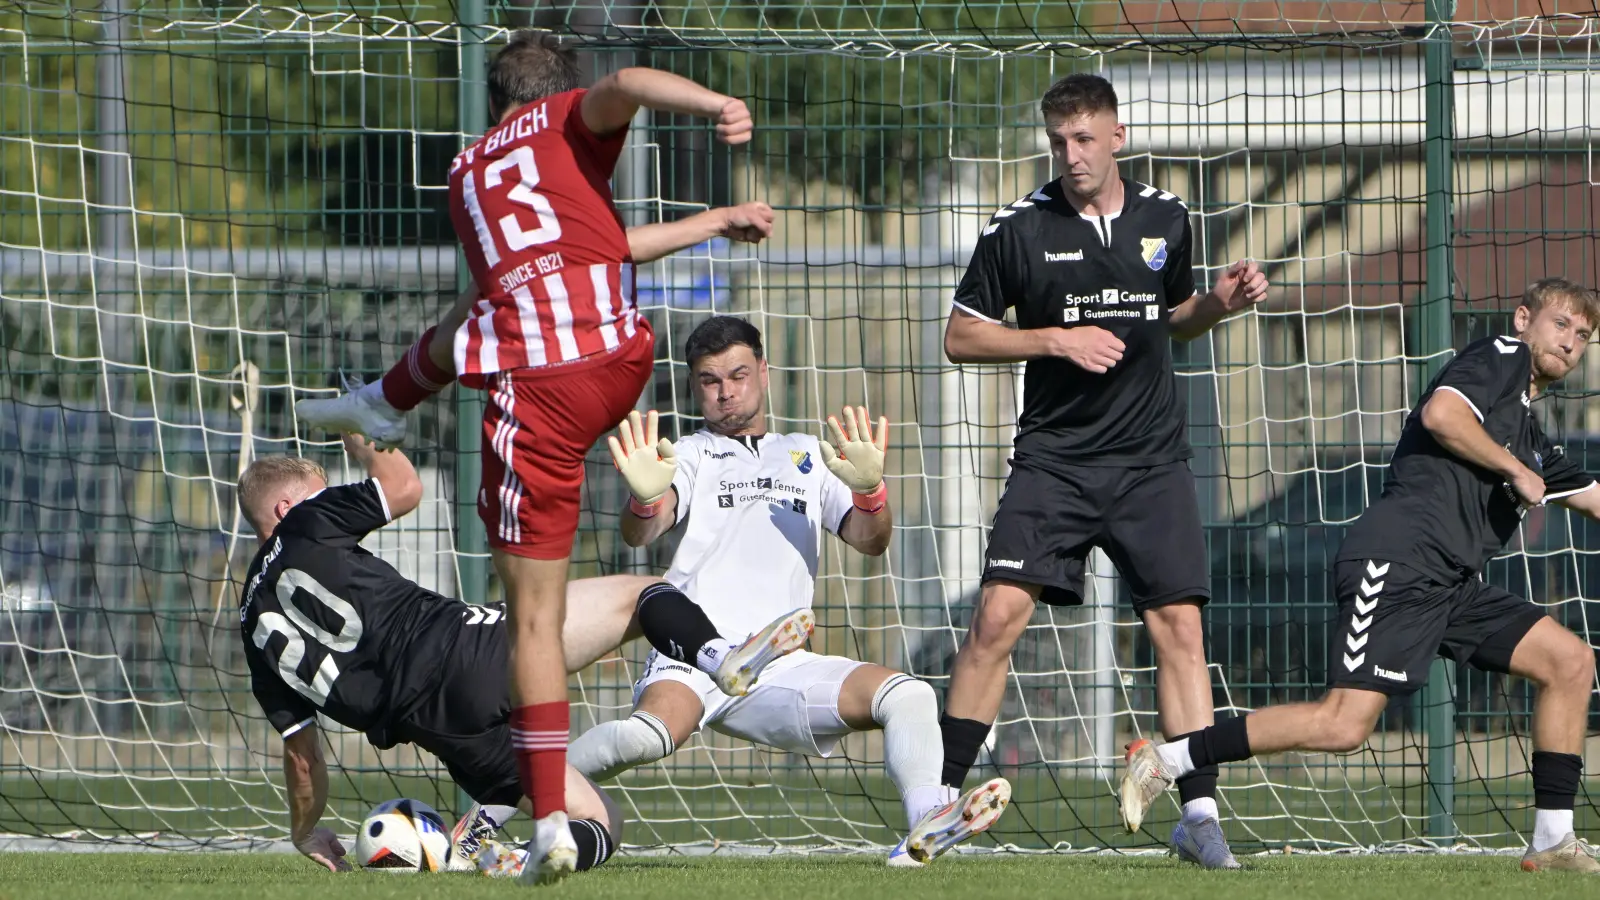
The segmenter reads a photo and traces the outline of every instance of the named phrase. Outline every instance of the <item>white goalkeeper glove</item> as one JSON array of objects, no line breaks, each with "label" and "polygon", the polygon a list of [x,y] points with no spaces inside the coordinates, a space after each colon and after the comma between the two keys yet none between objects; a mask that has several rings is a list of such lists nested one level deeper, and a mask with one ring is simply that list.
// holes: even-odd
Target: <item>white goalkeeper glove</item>
[{"label": "white goalkeeper glove", "polygon": [[673,445],[670,440],[658,436],[658,413],[652,409],[645,418],[636,409],[618,426],[617,435],[608,439],[614,463],[624,478],[635,501],[639,506],[650,507],[658,503],[672,484],[677,468],[677,459]]},{"label": "white goalkeeper glove", "polygon": [[[828,423],[839,446],[837,452],[834,445],[826,440],[820,442],[825,465],[859,498],[877,499],[877,509],[882,507],[883,477],[884,459],[888,444],[889,425],[886,417],[879,418],[875,437],[866,408],[845,406],[842,411],[843,427],[837,418],[829,416]],[[870,508],[857,501],[857,507]]]}]

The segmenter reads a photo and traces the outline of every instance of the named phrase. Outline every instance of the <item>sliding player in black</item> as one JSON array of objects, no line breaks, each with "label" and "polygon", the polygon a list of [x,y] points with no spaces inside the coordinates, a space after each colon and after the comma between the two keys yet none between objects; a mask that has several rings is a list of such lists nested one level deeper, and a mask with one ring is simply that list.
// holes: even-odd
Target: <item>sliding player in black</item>
[{"label": "sliding player in black", "polygon": [[[254,694],[268,720],[284,739],[284,765],[293,843],[303,854],[332,870],[350,868],[332,831],[317,826],[327,800],[327,772],[315,723],[318,713],[362,733],[379,750],[409,742],[438,756],[460,788],[478,802],[452,834],[461,856],[472,857],[481,841],[527,804],[520,786],[508,724],[510,701],[504,675],[509,643],[501,607],[472,606],[420,587],[358,544],[366,535],[413,510],[420,503],[422,486],[410,461],[399,451],[379,452],[359,437],[346,437],[345,448],[372,476],[364,481],[329,488],[321,466],[302,458],[269,457],[256,460],[240,478],[237,501],[262,542],[248,575],[239,614]],[[649,576],[612,576],[571,582],[564,640],[566,670],[578,672],[644,630],[659,648],[688,644],[716,631],[702,611],[678,591]],[[578,869],[596,866],[608,857],[622,826],[619,810],[598,788],[569,766],[566,789]]]},{"label": "sliding player in black", "polygon": [[1580,781],[1589,700],[1595,685],[1594,650],[1532,603],[1477,578],[1483,567],[1513,537],[1527,508],[1554,502],[1592,518],[1600,518],[1600,493],[1593,479],[1546,438],[1530,408],[1532,398],[1576,367],[1600,319],[1600,304],[1592,291],[1554,277],[1530,285],[1514,315],[1515,336],[1490,337],[1470,344],[1439,373],[1408,418],[1392,458],[1382,496],[1355,522],[1340,549],[1334,571],[1341,624],[1330,653],[1329,692],[1318,702],[1265,708],[1158,747],[1142,740],[1130,745],[1122,788],[1123,817],[1135,828],[1149,804],[1170,782],[1197,767],[1285,751],[1348,752],[1361,747],[1391,699],[1421,688],[1435,656],[1529,679],[1538,686],[1533,717],[1532,775],[1536,810],[1535,832],[1521,863],[1524,870],[1600,871],[1573,833],[1573,805]]}]

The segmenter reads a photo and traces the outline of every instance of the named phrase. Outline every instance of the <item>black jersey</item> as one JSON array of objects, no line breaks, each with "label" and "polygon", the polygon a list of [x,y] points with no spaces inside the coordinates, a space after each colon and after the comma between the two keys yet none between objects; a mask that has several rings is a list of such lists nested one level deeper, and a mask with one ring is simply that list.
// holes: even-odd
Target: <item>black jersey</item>
[{"label": "black jersey", "polygon": [[500,619],[500,614],[447,598],[413,583],[357,543],[367,534],[390,521],[381,485],[372,480],[325,489],[293,507],[255,558],[248,573],[241,611],[242,634],[254,694],[271,724],[285,737],[313,722],[316,712],[366,734],[373,744],[383,749],[397,743],[392,727],[440,689],[442,662],[452,652],[465,625]]},{"label": "black jersey", "polygon": [[1527,345],[1514,337],[1491,337],[1472,343],[1438,373],[1407,419],[1391,459],[1381,497],[1350,528],[1337,559],[1396,561],[1447,584],[1473,576],[1507,544],[1520,522],[1524,510],[1501,475],[1459,459],[1439,444],[1421,422],[1421,410],[1437,391],[1451,391],[1466,400],[1490,437],[1545,480],[1547,501],[1588,489],[1594,480],[1547,438],[1530,408],[1531,356]]},{"label": "black jersey", "polygon": [[955,308],[996,323],[1014,306],[1019,328],[1100,326],[1113,333],[1126,344],[1123,359],[1104,374],[1092,373],[1061,357],[1026,362],[1023,405],[1015,445],[1016,460],[1047,467],[1051,464],[1153,466],[1190,458],[1184,404],[1177,391],[1168,323],[1169,310],[1193,296],[1192,239],[1187,207],[1173,194],[1124,179],[1125,202],[1121,212],[1101,217],[1080,215],[1056,180],[996,213],[982,233],[954,299]]}]

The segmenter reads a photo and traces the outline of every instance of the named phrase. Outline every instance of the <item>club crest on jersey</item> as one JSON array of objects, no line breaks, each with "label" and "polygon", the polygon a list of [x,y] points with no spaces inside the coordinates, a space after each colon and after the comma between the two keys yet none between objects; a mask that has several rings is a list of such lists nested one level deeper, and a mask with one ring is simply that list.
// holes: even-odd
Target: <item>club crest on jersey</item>
[{"label": "club crest on jersey", "polygon": [[1166,240],[1162,238],[1141,238],[1141,254],[1144,261],[1151,270],[1160,271],[1164,266],[1168,257]]},{"label": "club crest on jersey", "polygon": [[812,471],[813,465],[809,452],[804,451],[790,450],[789,454],[793,463],[802,474],[808,474]]}]

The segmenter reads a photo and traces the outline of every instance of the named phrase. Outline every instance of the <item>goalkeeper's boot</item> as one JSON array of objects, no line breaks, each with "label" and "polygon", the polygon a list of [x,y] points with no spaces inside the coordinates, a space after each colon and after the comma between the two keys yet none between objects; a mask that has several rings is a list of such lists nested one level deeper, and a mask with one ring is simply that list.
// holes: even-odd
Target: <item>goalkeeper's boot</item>
[{"label": "goalkeeper's boot", "polygon": [[1174,779],[1160,758],[1154,743],[1146,739],[1138,739],[1126,746],[1125,769],[1120,788],[1121,812],[1127,833],[1137,833],[1152,802],[1171,786]]},{"label": "goalkeeper's boot", "polygon": [[333,433],[363,435],[381,448],[390,449],[397,447],[403,442],[406,432],[406,421],[403,413],[393,408],[384,397],[381,382],[374,382],[331,399],[309,399],[298,402],[295,407],[296,417],[303,423]]},{"label": "goalkeeper's boot", "polygon": [[458,860],[469,866],[475,861],[484,845],[499,829],[495,823],[484,811],[481,805],[475,801],[454,827],[450,835],[452,850],[452,863]]},{"label": "goalkeeper's boot", "polygon": [[1600,874],[1600,864],[1590,854],[1585,846],[1577,840],[1575,833],[1568,833],[1561,843],[1542,851],[1534,852],[1531,843],[1521,862],[1521,869],[1530,872],[1559,871],[1587,874]]},{"label": "goalkeeper's boot", "polygon": [[476,859],[477,868],[484,875],[495,878],[514,878],[519,876],[523,869],[526,853],[524,849],[509,847],[494,839],[487,839],[482,844]]},{"label": "goalkeeper's boot", "polygon": [[743,696],[750,691],[763,669],[773,661],[802,648],[812,633],[815,623],[814,615],[811,609],[801,609],[786,614],[754,634],[741,645],[730,652],[719,664],[714,676],[714,681],[722,692],[729,696]]},{"label": "goalkeeper's boot", "polygon": [[1232,854],[1217,818],[1208,816],[1202,819],[1190,821],[1181,821],[1174,827],[1171,838],[1171,845],[1178,858],[1196,864],[1208,869],[1241,869],[1241,865]]},{"label": "goalkeeper's boot", "polygon": [[[907,856],[921,864],[927,864],[962,842],[987,830],[999,820],[1011,798],[1011,786],[1005,778],[993,778],[953,802],[930,812],[914,826],[904,842]],[[905,865],[896,862],[891,851],[890,866]]]},{"label": "goalkeeper's boot", "polygon": [[527,885],[543,885],[558,882],[577,870],[578,847],[571,833],[567,813],[558,810],[536,821],[534,837],[528,841],[526,858],[518,882]]}]

